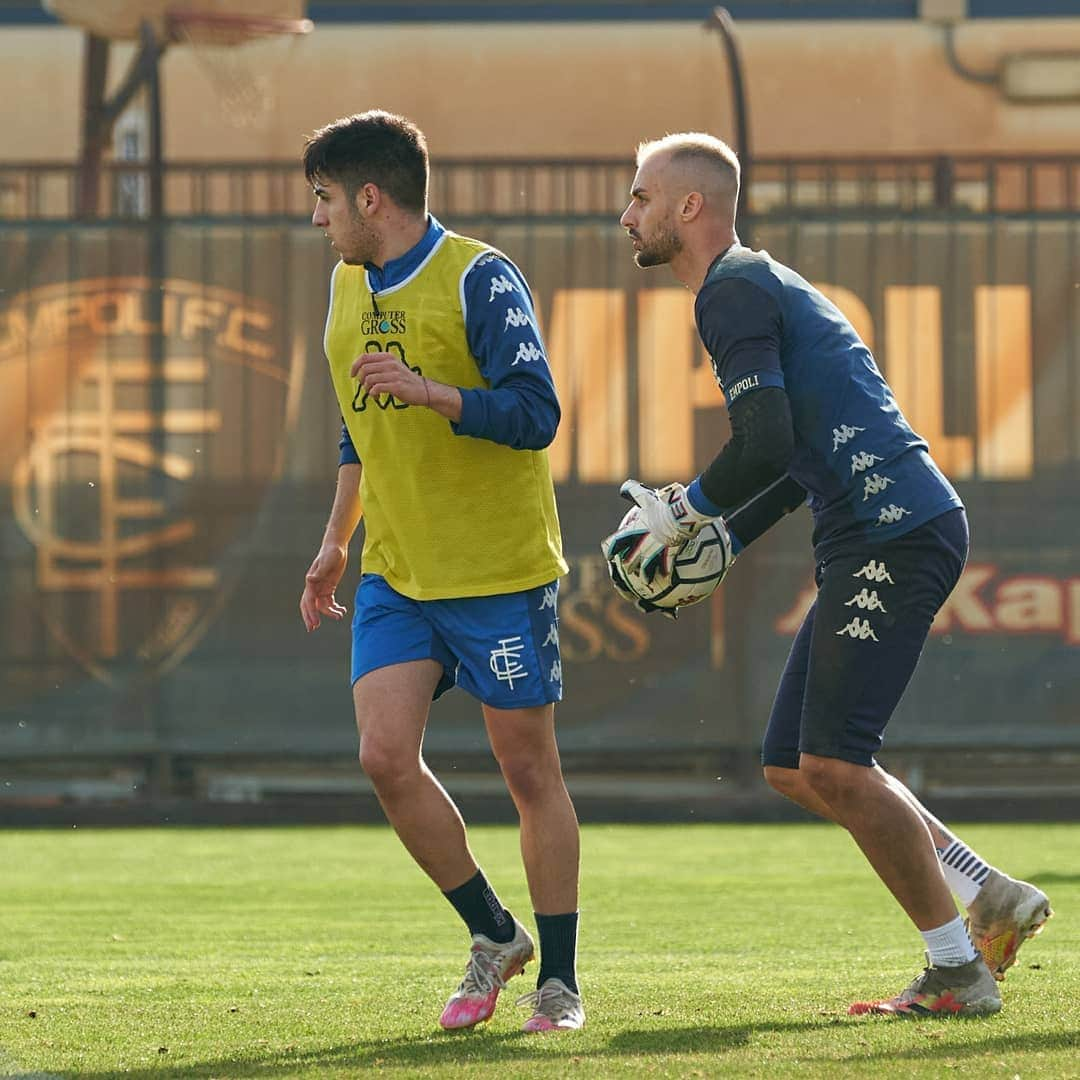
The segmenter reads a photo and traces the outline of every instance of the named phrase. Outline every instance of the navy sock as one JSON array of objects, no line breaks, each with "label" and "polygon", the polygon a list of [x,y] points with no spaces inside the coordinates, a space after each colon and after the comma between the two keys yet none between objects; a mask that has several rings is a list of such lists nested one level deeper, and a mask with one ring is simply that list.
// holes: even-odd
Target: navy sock
[{"label": "navy sock", "polygon": [[541,986],[547,978],[559,978],[572,992],[578,993],[576,977],[576,951],[578,920],[578,911],[565,914],[551,915],[534,914],[539,933],[541,958],[537,986]]},{"label": "navy sock", "polygon": [[481,934],[498,943],[510,942],[516,932],[512,916],[503,906],[487,881],[482,871],[478,869],[475,875],[460,886],[443,893],[465,922],[471,935]]}]

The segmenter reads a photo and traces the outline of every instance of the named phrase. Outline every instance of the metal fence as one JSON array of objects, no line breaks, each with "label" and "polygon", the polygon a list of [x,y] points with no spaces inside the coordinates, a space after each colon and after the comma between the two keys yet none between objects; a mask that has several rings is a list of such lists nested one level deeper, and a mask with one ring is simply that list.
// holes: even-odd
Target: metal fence
[{"label": "metal fence", "polygon": [[[290,166],[241,170],[169,169],[170,219],[158,228],[122,214],[96,222],[23,218],[0,225],[0,763],[8,801],[179,793],[210,799],[355,788],[354,739],[347,684],[347,630],[303,634],[295,603],[332,497],[338,418],[320,350],[331,253],[306,218],[308,194]],[[794,264],[849,314],[969,507],[975,541],[967,574],[938,623],[887,743],[925,789],[1038,791],[1061,799],[1076,791],[1080,746],[1080,433],[1080,224],[1075,217],[1076,161],[979,164],[873,163],[757,166],[751,242]],[[433,182],[433,205],[446,222],[500,246],[528,272],[565,412],[551,455],[571,573],[563,585],[561,630],[567,698],[560,708],[561,741],[568,763],[600,791],[665,791],[705,800],[719,775],[751,792],[758,742],[791,636],[812,595],[808,521],[798,513],[745,553],[720,593],[673,624],[639,617],[609,590],[596,543],[622,512],[616,486],[628,474],[656,482],[694,475],[726,436],[724,408],[694,333],[688,296],[663,271],[639,272],[615,221],[631,177],[629,165],[537,162],[442,167]],[[454,693],[436,707],[427,742],[434,759],[493,781],[474,702]],[[43,172],[23,170],[29,206],[44,206]],[[124,176],[115,170],[106,188],[115,200]],[[995,212],[979,212],[972,181]]]},{"label": "metal fence", "polygon": [[[888,158],[764,158],[753,161],[749,190],[749,209],[752,214],[881,214],[946,212],[952,214],[1068,214],[1080,209],[1080,156],[976,157],[896,157]],[[635,168],[629,160],[551,160],[509,159],[477,161],[442,160],[432,169],[431,205],[448,217],[562,218],[612,214],[625,204]],[[293,218],[310,212],[311,194],[297,162],[169,162],[163,182],[165,215],[172,218]],[[79,166],[66,163],[0,164],[0,219],[15,221],[68,221],[78,216]],[[106,164],[95,218],[138,219],[148,215],[149,167],[128,161]]]}]

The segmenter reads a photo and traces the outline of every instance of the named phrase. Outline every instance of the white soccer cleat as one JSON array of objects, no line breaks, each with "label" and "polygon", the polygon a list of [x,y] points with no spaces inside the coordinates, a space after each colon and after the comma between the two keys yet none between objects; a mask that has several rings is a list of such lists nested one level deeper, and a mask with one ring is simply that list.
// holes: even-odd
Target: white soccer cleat
[{"label": "white soccer cleat", "polygon": [[518,974],[533,957],[535,949],[533,940],[523,926],[515,920],[515,934],[511,941],[503,944],[494,942],[481,933],[475,935],[463,979],[443,1010],[439,1022],[444,1029],[466,1028],[489,1019],[494,1011],[499,994],[509,979]]},{"label": "white soccer cleat", "polygon": [[552,977],[545,980],[539,988],[518,998],[516,1004],[533,1008],[533,1014],[523,1025],[522,1030],[529,1033],[581,1029],[585,1023],[585,1014],[581,996],[568,988],[560,979]]},{"label": "white soccer cleat", "polygon": [[992,869],[968,911],[968,929],[973,942],[995,979],[1004,980],[1006,970],[1014,964],[1020,946],[1039,932],[1053,913],[1047,895],[1031,884],[1014,879]]}]

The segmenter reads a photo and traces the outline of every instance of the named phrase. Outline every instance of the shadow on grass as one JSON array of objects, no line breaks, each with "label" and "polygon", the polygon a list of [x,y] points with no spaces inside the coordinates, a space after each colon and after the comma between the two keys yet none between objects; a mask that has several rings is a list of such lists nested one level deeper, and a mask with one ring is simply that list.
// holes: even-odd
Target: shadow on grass
[{"label": "shadow on grass", "polygon": [[1025,878],[1029,883],[1042,887],[1057,884],[1073,884],[1080,883],[1080,873],[1066,873],[1050,871],[1036,873]]},{"label": "shadow on grass", "polygon": [[226,1076],[230,1078],[291,1076],[327,1069],[387,1067],[427,1067],[544,1061],[553,1063],[572,1058],[632,1057],[639,1055],[717,1054],[744,1048],[756,1033],[790,1033],[796,1035],[834,1026],[836,1022],[824,1019],[809,1021],[631,1030],[619,1031],[599,1046],[587,1031],[582,1037],[571,1033],[542,1037],[519,1032],[464,1031],[452,1033],[434,1032],[397,1039],[373,1040],[302,1051],[274,1053],[261,1059],[241,1058],[198,1062],[190,1061],[173,1067],[163,1061],[159,1066],[139,1070],[80,1072],[82,1080],[192,1080]]},{"label": "shadow on grass", "polygon": [[[880,1059],[913,1061],[950,1059],[997,1054],[1014,1054],[1020,1052],[1042,1052],[1060,1050],[1076,1051],[1080,1043],[1080,1030],[1047,1033],[1013,1034],[980,1039],[973,1043],[954,1044],[942,1041],[932,1045],[911,1046],[903,1049],[894,1047],[864,1054],[851,1054],[833,1059],[837,1062],[871,1061]],[[909,1021],[911,1025],[946,1032],[955,1025],[962,1025],[965,1032],[973,1024],[994,1024],[992,1019],[962,1018],[945,1018],[938,1020]],[[861,1023],[898,1023],[894,1020],[875,1018]]]}]

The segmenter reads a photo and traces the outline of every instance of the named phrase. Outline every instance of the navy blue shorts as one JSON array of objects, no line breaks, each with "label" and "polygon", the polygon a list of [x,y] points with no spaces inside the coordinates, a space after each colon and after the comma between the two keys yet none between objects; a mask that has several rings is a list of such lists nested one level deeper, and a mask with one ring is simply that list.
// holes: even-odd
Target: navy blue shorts
[{"label": "navy blue shorts", "polygon": [[877,544],[862,542],[838,549],[815,568],[818,593],[795,638],[776,695],[762,749],[762,764],[797,769],[801,752],[871,766],[883,740],[883,732],[914,671],[935,616],[960,577],[968,552],[968,525],[963,509],[948,512],[894,540]]},{"label": "navy blue shorts", "polygon": [[433,695],[434,699],[457,684],[485,704],[500,709],[526,708],[558,701],[563,693],[558,633],[557,604],[558,582],[519,592],[472,598],[415,601],[397,592],[379,575],[363,574],[356,591],[352,633],[352,682],[375,669],[405,662],[432,658],[445,669]]}]

